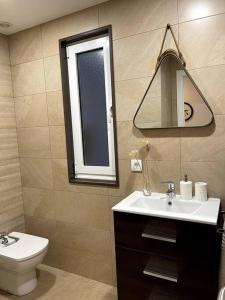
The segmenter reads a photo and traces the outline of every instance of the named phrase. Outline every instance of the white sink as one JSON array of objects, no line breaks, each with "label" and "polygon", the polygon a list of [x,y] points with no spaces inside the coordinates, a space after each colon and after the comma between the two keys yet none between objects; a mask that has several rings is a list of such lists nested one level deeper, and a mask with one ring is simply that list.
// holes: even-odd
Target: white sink
[{"label": "white sink", "polygon": [[150,196],[144,196],[142,192],[135,191],[111,209],[114,211],[116,211],[146,215],[188,221],[210,224],[217,224],[217,220],[219,211],[220,203],[220,199],[216,198],[209,198],[208,201],[188,200],[181,200],[179,195],[173,200],[172,205],[168,205],[168,197],[164,194],[154,193]]}]

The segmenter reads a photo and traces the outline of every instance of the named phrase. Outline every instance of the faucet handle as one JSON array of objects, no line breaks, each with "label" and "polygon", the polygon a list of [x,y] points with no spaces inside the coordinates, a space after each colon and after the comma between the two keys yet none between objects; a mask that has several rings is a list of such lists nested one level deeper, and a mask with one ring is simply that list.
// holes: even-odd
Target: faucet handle
[{"label": "faucet handle", "polygon": [[164,182],[160,182],[163,184],[168,184],[168,190],[176,191],[175,190],[175,185],[174,181],[166,181]]}]

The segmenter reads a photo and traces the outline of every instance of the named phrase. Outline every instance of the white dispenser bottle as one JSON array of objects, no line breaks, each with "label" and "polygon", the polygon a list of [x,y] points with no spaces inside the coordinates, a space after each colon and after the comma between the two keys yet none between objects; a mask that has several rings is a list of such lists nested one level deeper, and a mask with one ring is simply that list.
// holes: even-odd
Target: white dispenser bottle
[{"label": "white dispenser bottle", "polygon": [[188,181],[188,177],[187,174],[186,174],[183,181],[180,181],[180,191],[181,199],[184,200],[192,200],[192,182],[190,181]]}]

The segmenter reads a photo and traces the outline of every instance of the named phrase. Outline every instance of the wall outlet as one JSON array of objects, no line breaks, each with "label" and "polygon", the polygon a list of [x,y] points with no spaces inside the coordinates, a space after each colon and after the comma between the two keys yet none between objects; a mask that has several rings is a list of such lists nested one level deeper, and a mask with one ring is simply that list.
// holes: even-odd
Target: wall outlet
[{"label": "wall outlet", "polygon": [[142,160],[140,159],[131,159],[131,171],[134,172],[142,172]]}]

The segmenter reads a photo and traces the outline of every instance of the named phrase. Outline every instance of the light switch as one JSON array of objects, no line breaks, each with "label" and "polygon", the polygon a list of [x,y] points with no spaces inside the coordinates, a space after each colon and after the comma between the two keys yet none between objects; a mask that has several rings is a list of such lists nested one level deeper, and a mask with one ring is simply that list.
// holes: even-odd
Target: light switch
[{"label": "light switch", "polygon": [[142,160],[140,159],[131,159],[131,171],[134,172],[142,172]]}]

